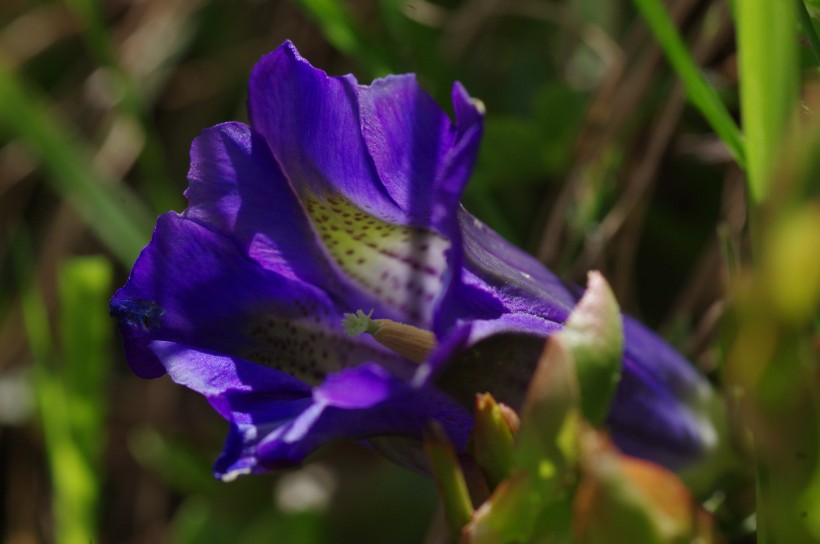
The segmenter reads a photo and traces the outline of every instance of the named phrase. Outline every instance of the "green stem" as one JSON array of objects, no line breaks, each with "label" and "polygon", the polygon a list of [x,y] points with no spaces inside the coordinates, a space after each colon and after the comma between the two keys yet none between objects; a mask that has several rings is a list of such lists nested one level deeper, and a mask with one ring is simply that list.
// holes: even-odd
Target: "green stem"
[{"label": "green stem", "polygon": [[434,478],[438,487],[448,523],[454,542],[458,541],[463,527],[469,523],[473,516],[473,508],[465,478],[452,445],[440,425],[432,423],[425,436],[424,447]]}]

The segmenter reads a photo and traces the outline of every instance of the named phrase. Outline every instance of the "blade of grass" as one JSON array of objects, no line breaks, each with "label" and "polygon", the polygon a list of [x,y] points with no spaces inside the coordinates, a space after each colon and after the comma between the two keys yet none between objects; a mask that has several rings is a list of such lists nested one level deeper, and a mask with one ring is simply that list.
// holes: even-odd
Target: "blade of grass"
[{"label": "blade of grass", "polygon": [[[746,168],[747,154],[741,132],[715,90],[707,81],[699,68],[695,63],[678,31],[661,1],[662,0],[633,0],[646,21],[684,85],[689,99],[702,114],[728,148],[735,160],[741,168]],[[766,44],[768,40],[760,40]]]},{"label": "blade of grass", "polygon": [[799,89],[799,59],[797,45],[797,17],[794,2],[773,2],[769,0],[744,0],[735,3],[741,107],[746,146],[749,162],[747,170],[749,187],[752,201],[759,203],[767,197],[773,166],[781,149],[784,132],[795,112]]},{"label": "blade of grass", "polygon": [[[52,458],[52,473],[59,494],[55,494],[55,509],[77,526],[76,534],[82,533],[91,537],[97,534],[102,473],[99,469],[105,441],[106,408],[107,396],[105,392],[109,367],[108,354],[110,350],[111,324],[107,311],[112,281],[112,267],[107,259],[97,256],[73,258],[62,265],[59,271],[61,366],[53,375],[58,378],[55,388],[61,388],[68,419],[68,443],[61,445],[60,450],[66,452],[70,449],[74,466],[63,465],[64,459]],[[79,538],[65,538],[65,542],[80,542]]]},{"label": "blade of grass", "polygon": [[76,442],[91,466],[97,466],[103,443],[104,416],[107,399],[105,393],[108,373],[111,330],[111,321],[108,315],[108,307],[112,281],[112,266],[106,258],[100,256],[74,257],[62,265],[59,271],[60,323],[61,353],[64,364],[64,384],[70,394],[69,406]]},{"label": "blade of grass", "polygon": [[0,118],[0,122],[22,138],[23,142],[40,160],[48,173],[46,179],[54,189],[73,206],[95,234],[124,265],[130,267],[140,250],[147,242],[154,221],[142,202],[125,187],[116,184],[102,175],[93,167],[90,151],[51,115],[48,102],[23,83],[20,78],[0,59]]},{"label": "blade of grass", "polygon": [[[100,490],[102,483],[98,470],[102,445],[101,438],[105,423],[100,401],[102,394],[98,378],[105,370],[107,345],[110,332],[106,309],[111,280],[111,270],[108,261],[100,258],[91,261],[81,260],[68,264],[61,272],[61,285],[63,308],[63,325],[71,323],[63,338],[65,351],[71,353],[73,360],[65,359],[60,366],[42,294],[32,282],[32,266],[26,236],[20,236],[13,248],[13,263],[20,288],[20,304],[32,359],[34,386],[52,483],[52,508],[54,519],[53,540],[60,544],[85,544],[97,540],[96,524]],[[100,311],[88,311],[98,307]]]},{"label": "blade of grass", "polygon": [[[109,261],[102,257],[76,257],[64,263],[59,270],[61,358],[61,368],[52,370],[48,377],[53,393],[63,400],[62,406],[52,404],[45,398],[41,404],[44,420],[59,421],[65,426],[59,434],[59,444],[49,444],[49,456],[55,491],[54,502],[55,513],[62,521],[62,532],[56,535],[59,541],[70,543],[92,542],[97,533],[102,473],[100,462],[105,441],[106,407],[105,383],[108,375],[108,357],[111,326],[107,310],[111,287],[112,270]],[[59,416],[51,412],[61,408],[67,411]]]},{"label": "blade of grass", "polygon": [[815,57],[819,66],[820,66],[820,40],[808,9],[803,0],[797,0],[797,5],[798,15],[803,32],[810,44]]}]

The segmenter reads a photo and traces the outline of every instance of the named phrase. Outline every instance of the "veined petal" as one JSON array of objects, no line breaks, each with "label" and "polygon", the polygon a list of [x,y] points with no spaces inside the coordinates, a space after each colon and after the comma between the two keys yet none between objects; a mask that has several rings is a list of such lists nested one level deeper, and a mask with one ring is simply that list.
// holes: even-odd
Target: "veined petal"
[{"label": "veined petal", "polygon": [[[457,238],[460,243],[454,244],[453,261],[458,264],[452,275],[437,311],[434,329],[442,344],[440,350],[418,370],[414,379],[419,383],[441,378],[461,391],[457,396],[464,397],[464,383],[491,391],[495,398],[517,408],[527,387],[519,387],[528,381],[546,336],[560,330],[576,302],[576,298],[557,277],[534,259],[502,238],[459,205]],[[502,346],[506,343],[516,345],[515,350],[486,349],[488,345]],[[455,335],[463,337],[458,343],[448,339]],[[485,355],[476,360],[477,352]]]},{"label": "veined petal", "polygon": [[487,319],[496,311],[498,316],[510,313],[528,314],[555,323],[563,323],[578,300],[557,277],[532,257],[505,240],[463,208],[459,206],[458,219],[461,242],[460,246],[462,274],[458,282],[454,282],[442,304],[442,312],[436,324],[438,332],[445,330],[457,319]]},{"label": "veined petal", "polygon": [[295,189],[303,198],[310,196],[340,195],[367,213],[374,213],[382,219],[391,222],[401,212],[381,183],[362,137],[358,103],[359,87],[353,75],[330,77],[324,71],[314,68],[298,52],[289,41],[263,57],[252,71],[249,87],[249,108],[251,124],[265,139],[274,155],[287,174]]},{"label": "veined petal", "polygon": [[[371,297],[379,315],[427,328],[432,327],[433,309],[448,280],[447,272],[457,269],[449,251],[457,236],[455,209],[476,158],[481,131],[481,111],[458,85],[453,91],[458,121],[455,125],[416,82],[414,76],[392,76],[362,87],[352,76],[332,77],[308,64],[288,42],[261,60],[252,73],[250,88],[250,116],[254,129],[264,137],[304,205],[331,262],[366,296]],[[351,310],[369,305],[351,305]]]},{"label": "veined petal", "polygon": [[654,333],[631,317],[624,315],[625,359],[630,361],[646,375],[651,376],[654,386],[663,389],[675,397],[686,402],[698,400],[709,392],[709,387],[706,381],[684,357]]},{"label": "veined petal", "polygon": [[[259,61],[251,75],[249,102],[251,124],[265,139],[297,191],[304,198],[338,195],[365,212],[392,224],[429,228],[443,235],[448,234],[438,229],[439,221],[446,215],[454,216],[454,208],[467,182],[470,170],[477,156],[482,125],[482,111],[459,84],[454,87],[453,98],[458,122],[454,124],[447,115],[418,84],[413,75],[390,76],[376,80],[370,85],[360,85],[352,75],[331,77],[302,58],[289,41]],[[453,169],[453,163],[463,162],[467,168]]]},{"label": "veined petal", "polygon": [[185,192],[190,204],[182,216],[231,238],[264,268],[317,285],[327,285],[333,282],[335,275],[319,245],[317,236],[296,194],[273,157],[265,141],[248,126],[241,123],[223,123],[205,130],[194,141],[191,148],[191,164],[188,175],[189,186]]},{"label": "veined petal", "polygon": [[337,306],[348,309],[375,308],[380,316],[415,322],[430,318],[432,302],[441,288],[447,243],[443,238],[423,233],[423,241],[418,243],[412,230],[383,222],[358,210],[338,196],[322,200],[312,197],[303,202],[283,174],[262,138],[249,127],[240,123],[226,123],[204,131],[192,144],[189,188],[185,191],[190,203],[183,216],[231,238],[262,267],[321,288],[337,301]]},{"label": "veined petal", "polygon": [[[412,225],[429,228],[449,238],[456,207],[477,156],[482,125],[482,115],[475,104],[455,89],[464,90],[461,86],[454,88],[454,102],[458,103],[456,125],[419,84],[413,74],[376,79],[370,86],[360,86],[360,112],[363,137],[382,183],[392,199],[406,215],[403,220]],[[453,168],[454,164],[465,162],[464,168]]]},{"label": "veined petal", "polygon": [[[673,469],[683,468],[701,458],[714,447],[717,437],[713,426],[695,411],[695,406],[686,402],[658,384],[656,376],[664,370],[653,358],[637,360],[625,355],[622,377],[611,406],[607,422],[614,441],[624,453],[656,462]],[[698,387],[707,388],[707,384],[703,382]]]}]

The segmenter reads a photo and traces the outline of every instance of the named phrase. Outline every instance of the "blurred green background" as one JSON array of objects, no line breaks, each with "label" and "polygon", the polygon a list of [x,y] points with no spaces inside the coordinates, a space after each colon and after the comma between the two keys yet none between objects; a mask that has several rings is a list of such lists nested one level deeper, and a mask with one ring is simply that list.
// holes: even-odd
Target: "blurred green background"
[{"label": "blurred green background", "polygon": [[[354,73],[363,84],[388,73],[415,72],[421,83],[447,110],[451,85],[456,79],[487,106],[486,129],[480,160],[464,200],[467,208],[567,279],[581,283],[587,270],[600,269],[611,283],[622,307],[658,329],[715,381],[742,318],[720,336],[730,278],[747,263],[755,243],[748,230],[749,207],[735,120],[740,116],[739,77],[755,77],[754,68],[739,71],[735,26],[729,1],[671,0],[665,3],[689,59],[702,69],[703,79],[688,78],[689,94],[705,98],[689,100],[679,77],[646,22],[658,2],[623,0],[282,0],[89,0],[45,1],[5,0],[0,7],[0,538],[5,542],[322,542],[420,543],[437,519],[434,483],[390,464],[358,444],[342,444],[321,451],[307,468],[282,475],[247,478],[226,485],[212,480],[209,466],[220,450],[226,427],[203,399],[164,380],[143,381],[129,373],[106,306],[111,293],[123,283],[158,214],[183,208],[189,145],[203,128],[228,120],[244,120],[247,77],[258,58],[290,38],[309,61],[333,74]],[[802,77],[775,79],[774,91],[802,88],[801,118],[813,121],[819,102],[811,31],[789,28]],[[733,542],[751,542],[755,488],[726,488],[724,529]],[[817,363],[817,293],[807,286],[809,327],[798,327],[810,354],[799,365]],[[775,59],[789,56],[763,26],[753,30]],[[772,142],[746,148],[751,172]],[[816,181],[791,194],[798,202],[816,200]],[[820,148],[795,146],[800,157],[820,155]],[[817,166],[790,176],[816,180]],[[710,118],[704,105],[725,104]],[[799,433],[818,431],[812,418]],[[814,463],[815,444],[803,453]],[[817,475],[816,503],[820,508],[820,479]],[[792,383],[777,398],[793,395]],[[817,381],[816,365],[805,374]],[[807,400],[816,412],[817,394]]]}]

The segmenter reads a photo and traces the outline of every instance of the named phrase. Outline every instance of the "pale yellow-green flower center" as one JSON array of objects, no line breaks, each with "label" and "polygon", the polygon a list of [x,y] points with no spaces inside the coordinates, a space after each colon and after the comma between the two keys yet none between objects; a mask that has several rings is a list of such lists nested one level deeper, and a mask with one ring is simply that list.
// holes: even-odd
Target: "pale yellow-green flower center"
[{"label": "pale yellow-green flower center", "polygon": [[397,311],[403,320],[426,324],[431,318],[433,300],[441,289],[446,266],[446,251],[450,245],[444,238],[426,229],[407,227],[383,221],[366,212],[341,196],[335,195],[323,197],[313,196],[304,199],[308,213],[324,246],[333,260],[346,275],[373,297],[380,306],[387,306]]},{"label": "pale yellow-green flower center", "polygon": [[[311,221],[329,258],[341,269],[352,284],[341,288],[358,288],[373,297],[373,307],[378,307],[381,315],[392,314],[401,321],[429,328],[435,297],[441,290],[446,264],[445,252],[451,246],[447,240],[429,230],[405,227],[376,218],[340,196],[311,196],[302,198]],[[242,356],[255,362],[273,367],[313,384],[320,383],[326,374],[367,360],[382,361],[385,353],[371,344],[347,336],[339,327],[338,316],[330,315],[314,302],[306,301],[292,304],[275,315],[260,317],[249,324],[248,336],[252,340]],[[390,344],[392,329],[382,332],[392,350],[412,359],[421,360],[431,348],[424,342],[412,341],[424,349],[413,355]],[[416,338],[402,329],[398,337]]]}]

